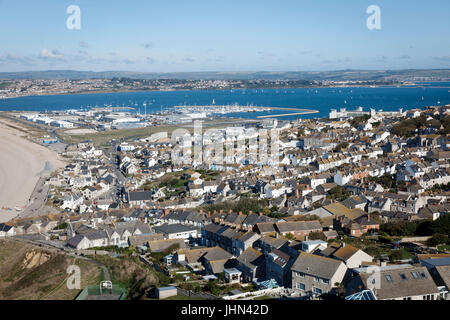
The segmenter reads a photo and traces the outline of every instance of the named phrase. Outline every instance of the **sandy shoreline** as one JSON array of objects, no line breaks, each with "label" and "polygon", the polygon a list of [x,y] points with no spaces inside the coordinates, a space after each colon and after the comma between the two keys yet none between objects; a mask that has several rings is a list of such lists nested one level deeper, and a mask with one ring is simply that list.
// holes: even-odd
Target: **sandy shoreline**
[{"label": "sandy shoreline", "polygon": [[[0,223],[8,221],[14,218],[20,213],[15,210],[15,207],[22,207],[27,206],[30,197],[41,175],[50,164],[52,170],[63,167],[64,163],[58,159],[58,154],[44,147],[29,141],[24,137],[24,133],[6,126],[6,120],[0,119]],[[3,210],[4,207],[11,208],[13,211]]]}]

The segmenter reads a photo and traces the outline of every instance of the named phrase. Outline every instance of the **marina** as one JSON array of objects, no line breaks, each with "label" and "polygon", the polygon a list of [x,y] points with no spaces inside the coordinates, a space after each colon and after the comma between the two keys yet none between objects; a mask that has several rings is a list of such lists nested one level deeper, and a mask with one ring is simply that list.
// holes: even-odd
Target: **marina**
[{"label": "marina", "polygon": [[[392,111],[415,109],[438,104],[445,105],[450,103],[450,96],[447,88],[387,87],[379,88],[358,87],[354,88],[319,88],[314,90],[305,88],[293,89],[286,92],[274,89],[254,90],[209,90],[158,92],[130,92],[69,95],[61,96],[54,95],[14,98],[0,101],[0,111],[13,111],[18,110],[32,112],[76,110],[91,110],[97,108],[106,112],[117,112],[117,108],[127,111],[133,114],[144,115],[173,112],[196,113],[201,110],[213,113],[218,116],[226,116],[250,119],[257,119],[261,116],[274,116],[280,113],[289,115],[284,118],[289,120],[301,118],[328,117],[331,109],[338,110],[343,107],[353,110],[361,106],[365,111],[373,108],[377,110]],[[303,109],[320,111],[317,113],[307,112]]]}]

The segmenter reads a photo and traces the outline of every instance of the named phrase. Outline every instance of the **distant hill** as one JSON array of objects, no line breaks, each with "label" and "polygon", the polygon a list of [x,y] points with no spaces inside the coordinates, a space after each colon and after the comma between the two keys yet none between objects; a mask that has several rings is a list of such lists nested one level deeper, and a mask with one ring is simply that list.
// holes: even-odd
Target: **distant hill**
[{"label": "distant hill", "polygon": [[187,72],[165,73],[148,73],[124,71],[108,71],[104,72],[61,70],[36,71],[20,72],[0,72],[0,79],[12,80],[35,79],[40,79],[44,80],[53,79],[108,79],[116,77],[123,77],[137,79],[155,80],[156,79],[205,80],[274,80],[278,79],[289,80],[323,80],[342,81],[349,80],[353,81],[358,80],[400,80],[404,81],[411,80],[439,80],[450,81],[450,69],[408,69],[406,70],[352,70],[320,71],[270,72],[266,71],[250,72]]}]

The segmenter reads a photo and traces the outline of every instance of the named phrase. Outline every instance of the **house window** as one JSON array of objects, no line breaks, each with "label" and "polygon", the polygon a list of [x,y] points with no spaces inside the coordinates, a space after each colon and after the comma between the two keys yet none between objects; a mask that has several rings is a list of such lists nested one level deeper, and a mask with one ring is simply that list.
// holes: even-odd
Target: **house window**
[{"label": "house window", "polygon": [[420,275],[422,278],[426,278],[426,274],[422,271],[421,270]]},{"label": "house window", "polygon": [[306,275],[302,272],[296,272],[296,276],[299,277],[304,278],[305,276]]},{"label": "house window", "polygon": [[414,279],[418,279],[419,278],[417,272],[411,272],[411,276],[412,275]]},{"label": "house window", "polygon": [[327,284],[329,284],[329,280],[327,279],[322,279],[322,283]]},{"label": "house window", "polygon": [[403,279],[401,280],[407,280],[407,279],[406,275],[402,273],[401,275],[400,273],[400,277]]},{"label": "house window", "polygon": [[386,280],[389,282],[393,282],[393,281],[390,275],[385,275]]},{"label": "house window", "polygon": [[297,289],[302,290],[304,291],[306,287],[305,288],[305,284],[301,283],[297,283],[296,286]]},{"label": "house window", "polygon": [[313,292],[316,294],[322,294],[322,290],[318,288],[313,287]]},{"label": "house window", "polygon": [[317,282],[321,281],[320,280],[318,277],[314,277],[314,281]]}]

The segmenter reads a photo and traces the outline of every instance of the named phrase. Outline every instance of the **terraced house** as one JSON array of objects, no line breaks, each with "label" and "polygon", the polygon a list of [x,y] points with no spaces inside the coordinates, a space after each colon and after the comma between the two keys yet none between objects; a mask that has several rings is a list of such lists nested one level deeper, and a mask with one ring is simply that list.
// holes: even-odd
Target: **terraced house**
[{"label": "terraced house", "polygon": [[308,294],[319,295],[330,292],[338,286],[342,282],[347,271],[348,270],[344,262],[338,260],[320,256],[304,252],[302,252],[294,262],[291,268],[292,273],[291,288],[303,295]]}]

